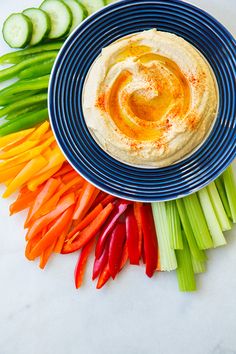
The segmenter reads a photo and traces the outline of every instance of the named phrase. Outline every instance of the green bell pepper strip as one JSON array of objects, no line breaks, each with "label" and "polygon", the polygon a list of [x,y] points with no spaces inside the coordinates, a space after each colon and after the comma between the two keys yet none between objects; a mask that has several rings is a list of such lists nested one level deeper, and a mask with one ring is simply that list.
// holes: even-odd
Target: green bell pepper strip
[{"label": "green bell pepper strip", "polygon": [[12,52],[5,54],[0,57],[0,64],[13,64],[21,62],[24,59],[28,56],[33,55],[39,54],[39,55],[44,52],[59,50],[64,42],[60,41],[59,42],[47,43],[48,44],[39,45],[34,47]]},{"label": "green bell pepper strip", "polygon": [[35,78],[43,76],[51,73],[52,68],[54,64],[55,58],[54,58],[44,62],[39,65],[33,66],[26,69],[20,72],[18,76],[20,79],[24,79]]},{"label": "green bell pepper strip", "polygon": [[47,102],[45,102],[45,103],[33,105],[25,108],[21,110],[16,113],[14,113],[14,112],[5,117],[5,120],[9,121],[13,121],[19,119],[21,119],[25,117],[27,113],[31,112],[31,113],[35,112],[35,113],[43,109],[47,108]]},{"label": "green bell pepper strip", "polygon": [[28,90],[28,92],[16,94],[11,96],[5,97],[0,97],[0,106],[7,106],[16,103],[16,102],[25,100],[27,98],[32,96],[32,92],[29,92]]},{"label": "green bell pepper strip", "polygon": [[6,115],[15,111],[16,112],[18,112],[19,109],[26,107],[30,105],[36,104],[42,102],[47,101],[48,94],[46,93],[42,93],[44,94],[38,94],[25,99],[20,101],[18,101],[8,106],[1,109],[0,110],[0,117],[4,117]]},{"label": "green bell pepper strip", "polygon": [[0,71],[0,82],[2,82],[18,76],[21,71],[34,65],[41,65],[41,63],[53,58],[55,59],[58,53],[57,51],[50,51],[52,52],[44,53],[34,58],[32,58],[25,60],[20,63],[7,68]]},{"label": "green bell pepper strip", "polygon": [[32,91],[46,89],[48,88],[48,86],[50,75],[46,75],[39,78],[30,79],[26,80],[21,80],[7,87],[0,91],[0,105],[1,103],[1,99],[3,98],[7,99],[7,97],[11,98],[11,96],[26,91]]},{"label": "green bell pepper strip", "polygon": [[23,130],[31,128],[43,122],[48,119],[48,112],[47,108],[37,112],[29,113],[23,118],[8,122],[0,126],[0,136],[4,136],[10,134]]}]

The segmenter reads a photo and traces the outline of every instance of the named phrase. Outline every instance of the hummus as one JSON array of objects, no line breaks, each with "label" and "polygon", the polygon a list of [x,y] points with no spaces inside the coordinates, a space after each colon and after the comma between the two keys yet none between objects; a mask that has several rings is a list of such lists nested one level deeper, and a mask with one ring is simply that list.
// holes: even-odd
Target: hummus
[{"label": "hummus", "polygon": [[83,96],[83,110],[86,124],[97,143],[108,153],[117,159],[129,164],[145,167],[164,167],[182,159],[204,141],[209,132],[216,115],[218,106],[218,92],[215,78],[209,64],[195,47],[183,39],[173,34],[159,31],[154,29],[133,34],[118,40],[102,50],[101,54],[92,65],[85,82]]}]

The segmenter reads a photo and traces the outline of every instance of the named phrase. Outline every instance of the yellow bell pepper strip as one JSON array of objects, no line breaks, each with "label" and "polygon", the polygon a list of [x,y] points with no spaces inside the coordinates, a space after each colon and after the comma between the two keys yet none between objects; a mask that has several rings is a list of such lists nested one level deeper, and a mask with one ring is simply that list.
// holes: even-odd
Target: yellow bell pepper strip
[{"label": "yellow bell pepper strip", "polygon": [[44,250],[48,248],[51,244],[58,240],[59,235],[63,232],[67,225],[70,221],[72,217],[74,210],[74,206],[72,206],[64,212],[56,221],[53,226],[50,227],[50,228],[45,235],[36,245],[32,250],[29,255],[34,259],[40,256]]},{"label": "yellow bell pepper strip", "polygon": [[9,159],[1,163],[0,164],[0,172],[1,170],[2,169],[9,168],[21,163],[30,161],[31,160],[39,155],[49,146],[50,146],[55,139],[53,136],[47,140],[42,144],[34,148],[29,151],[24,152],[15,157]]},{"label": "yellow bell pepper strip", "polygon": [[26,163],[24,163],[14,166],[11,167],[7,169],[4,169],[0,170],[0,183],[5,183],[11,179],[16,177],[19,172],[24,168],[25,164]]},{"label": "yellow bell pepper strip", "polygon": [[35,130],[28,138],[28,140],[39,140],[43,138],[44,138],[44,136],[48,131],[50,127],[50,125],[48,121],[46,121],[37,128]]},{"label": "yellow bell pepper strip", "polygon": [[[65,160],[65,159],[64,155],[61,152],[59,148],[59,147],[56,148],[50,151],[50,155],[44,153],[43,155],[47,160],[48,158],[48,163],[45,167],[38,175],[40,175],[46,172],[51,169],[52,169],[56,166],[61,165],[61,167]],[[57,172],[56,170],[55,174]],[[35,176],[36,178],[37,176],[37,175]],[[0,156],[1,158],[1,154]],[[47,156],[44,156],[45,155]]]},{"label": "yellow bell pepper strip", "polygon": [[79,289],[81,286],[82,285],[85,273],[86,267],[88,260],[90,254],[91,254],[95,241],[95,239],[91,239],[88,244],[84,246],[78,258],[78,260],[75,268],[74,275],[75,285],[76,289]]},{"label": "yellow bell pepper strip", "polygon": [[13,193],[20,187],[26,183],[30,178],[47,164],[47,163],[46,159],[41,156],[38,156],[27,163],[25,167],[22,170],[8,186],[6,190],[3,195],[3,199],[8,197]]},{"label": "yellow bell pepper strip", "polygon": [[46,181],[56,173],[61,168],[62,164],[62,163],[52,168],[45,172],[30,180],[27,185],[29,189],[29,190],[34,191],[38,188],[37,187]]},{"label": "yellow bell pepper strip", "polygon": [[65,254],[72,253],[80,249],[86,245],[92,238],[96,236],[101,227],[107,219],[114,207],[115,206],[111,203],[106,206],[96,218],[82,231],[78,233],[78,239],[76,239],[73,243],[69,244],[65,244],[62,250],[62,253]]},{"label": "yellow bell pepper strip", "polygon": [[13,148],[5,152],[1,153],[0,154],[0,159],[5,160],[16,156],[24,152],[29,150],[37,145],[38,145],[38,141],[31,141],[27,139],[27,140],[22,143],[21,143]]},{"label": "yellow bell pepper strip", "polygon": [[2,149],[9,145],[11,145],[17,142],[19,142],[23,139],[31,134],[35,129],[36,128],[31,128],[26,130],[20,131],[16,133],[11,134],[6,136],[0,137],[0,149]]},{"label": "yellow bell pepper strip", "polygon": [[29,211],[28,214],[25,224],[25,228],[29,227],[30,223],[36,219],[34,217],[36,213],[45,202],[51,198],[59,187],[60,183],[60,181],[59,180],[54,178],[50,178],[45,184],[42,188],[42,189],[36,198]]},{"label": "yellow bell pepper strip", "polygon": [[36,220],[31,224],[27,234],[26,236],[26,240],[29,240],[34,237],[39,233],[52,222],[60,216],[66,210],[70,207],[75,204],[75,198],[74,193],[71,193],[61,198],[56,208],[46,215]]}]

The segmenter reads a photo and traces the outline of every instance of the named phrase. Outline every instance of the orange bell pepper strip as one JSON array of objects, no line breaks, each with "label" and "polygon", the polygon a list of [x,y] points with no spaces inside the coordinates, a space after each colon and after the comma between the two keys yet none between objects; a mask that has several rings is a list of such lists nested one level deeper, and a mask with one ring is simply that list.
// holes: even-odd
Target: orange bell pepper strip
[{"label": "orange bell pepper strip", "polygon": [[79,238],[72,243],[70,244],[65,244],[62,250],[62,253],[65,254],[72,253],[80,249],[88,243],[92,238],[96,236],[101,227],[107,219],[114,207],[114,205],[110,203],[104,208],[101,212],[84,230],[78,233]]},{"label": "orange bell pepper strip", "polygon": [[73,168],[69,163],[65,162],[62,167],[54,176],[55,178],[57,177],[61,177],[66,174],[73,171]]},{"label": "orange bell pepper strip", "polygon": [[80,222],[86,214],[96,197],[99,192],[99,190],[94,186],[89,183],[90,182],[85,181],[84,185],[83,185],[81,193],[77,203],[73,217],[73,220],[77,220],[77,222]]},{"label": "orange bell pepper strip", "polygon": [[64,231],[63,231],[59,237],[55,246],[54,252],[60,254],[62,250],[64,244],[68,233],[70,231],[73,221],[71,220],[68,224]]},{"label": "orange bell pepper strip", "polygon": [[39,208],[35,215],[35,218],[41,217],[49,212],[55,207],[59,200],[62,195],[67,192],[73,187],[79,188],[81,181],[80,176],[77,175],[76,178],[71,181],[66,185],[65,185],[62,183],[61,182],[60,188],[48,201]]},{"label": "orange bell pepper strip", "polygon": [[35,237],[28,241],[26,247],[25,252],[25,256],[28,260],[32,261],[34,260],[31,256],[31,252],[32,250],[37,244],[41,239],[42,237],[42,233],[39,234],[35,236]]},{"label": "orange bell pepper strip", "polygon": [[38,189],[33,192],[30,191],[20,195],[15,202],[11,204],[9,209],[10,211],[10,215],[12,215],[24,210],[28,208],[33,204],[35,199],[38,195],[41,189],[40,186]]},{"label": "orange bell pepper strip", "polygon": [[52,197],[58,188],[60,184],[60,183],[57,179],[51,178],[50,178],[43,187],[42,189],[36,198],[32,206],[29,211],[25,224],[25,228],[28,227],[31,221],[31,219],[33,219],[35,214],[38,210],[46,201]]},{"label": "orange bell pepper strip", "polygon": [[27,163],[22,163],[20,164],[15,166],[9,167],[11,168],[1,170],[0,173],[0,183],[4,183],[10,179],[15,178],[19,172],[23,169],[26,164]]},{"label": "orange bell pepper strip", "polygon": [[72,206],[69,208],[62,214],[60,216],[50,228],[45,235],[37,244],[32,250],[30,253],[30,257],[34,259],[40,256],[44,250],[48,248],[51,244],[58,240],[59,235],[63,232],[67,225],[70,221],[72,217],[74,210],[74,206]]},{"label": "orange bell pepper strip", "polygon": [[0,149],[2,149],[9,145],[11,145],[17,142],[19,142],[23,139],[31,134],[35,129],[36,128],[32,128],[30,129],[24,130],[16,133],[10,134],[6,136],[0,138]]},{"label": "orange bell pepper strip", "polygon": [[98,204],[97,207],[94,208],[79,224],[67,235],[67,241],[74,237],[78,232],[83,230],[86,227],[100,214],[103,209],[102,205],[100,204]]},{"label": "orange bell pepper strip", "polygon": [[26,165],[8,186],[6,190],[3,195],[3,199],[8,197],[13,193],[20,187],[26,183],[30,178],[47,164],[47,162],[42,156],[38,156],[27,163]]},{"label": "orange bell pepper strip", "polygon": [[64,196],[59,202],[56,208],[46,215],[34,221],[30,227],[26,236],[26,240],[29,240],[40,232],[52,222],[56,219],[70,207],[75,204],[74,192],[69,194]]},{"label": "orange bell pepper strip", "polygon": [[95,241],[95,239],[91,239],[83,248],[78,258],[78,260],[75,268],[74,275],[75,285],[76,289],[79,289],[81,286],[82,285],[85,273],[86,267],[88,260],[90,254],[91,254]]},{"label": "orange bell pepper strip", "polygon": [[51,245],[41,254],[40,258],[40,262],[39,267],[43,270],[46,266],[49,260],[49,259],[53,252],[56,244],[56,241]]},{"label": "orange bell pepper strip", "polygon": [[55,166],[55,167],[50,169],[46,172],[45,172],[30,180],[27,184],[29,190],[34,191],[36,190],[38,186],[42,184],[50,178],[61,168],[62,164],[62,163],[59,165]]}]

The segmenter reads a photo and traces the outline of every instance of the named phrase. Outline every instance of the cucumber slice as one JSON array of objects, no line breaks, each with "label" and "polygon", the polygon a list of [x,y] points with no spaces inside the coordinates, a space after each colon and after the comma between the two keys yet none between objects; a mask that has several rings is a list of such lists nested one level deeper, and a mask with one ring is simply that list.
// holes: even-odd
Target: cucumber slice
[{"label": "cucumber slice", "polygon": [[25,10],[24,9],[23,14],[26,15],[31,21],[33,26],[33,30],[31,39],[29,43],[32,46],[37,44],[41,42],[47,36],[50,31],[51,27],[50,19],[46,12],[40,9],[34,8],[29,8]]},{"label": "cucumber slice", "polygon": [[88,11],[89,15],[94,12],[98,10],[103,7],[104,7],[105,4],[103,0],[80,0],[81,3],[85,6]]},{"label": "cucumber slice", "polygon": [[84,10],[80,3],[75,0],[63,0],[65,4],[69,7],[72,13],[73,20],[72,21],[72,25],[70,31],[70,33],[82,22],[85,17],[84,14]]},{"label": "cucumber slice", "polygon": [[9,46],[13,48],[22,48],[24,47],[30,42],[32,34],[33,27],[32,23],[28,17],[23,14],[18,13],[14,13],[7,18],[3,25],[3,27],[2,31],[4,39]]},{"label": "cucumber slice", "polygon": [[63,1],[53,0],[46,0],[40,5],[40,9],[41,9],[46,12],[49,16],[51,21],[51,29],[48,35],[48,39],[53,39],[62,37],[66,36],[69,32],[72,24],[72,14],[70,9]]}]

